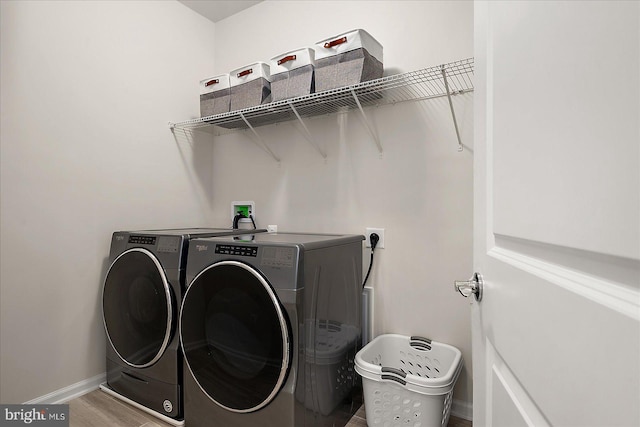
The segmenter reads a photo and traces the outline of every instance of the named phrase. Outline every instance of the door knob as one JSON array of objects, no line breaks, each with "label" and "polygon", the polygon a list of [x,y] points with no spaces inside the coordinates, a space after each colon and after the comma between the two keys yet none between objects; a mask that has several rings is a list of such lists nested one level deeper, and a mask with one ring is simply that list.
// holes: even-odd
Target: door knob
[{"label": "door knob", "polygon": [[483,279],[481,274],[476,272],[473,277],[468,280],[464,281],[454,281],[454,289],[466,298],[473,294],[475,298],[478,302],[482,300],[483,286]]}]

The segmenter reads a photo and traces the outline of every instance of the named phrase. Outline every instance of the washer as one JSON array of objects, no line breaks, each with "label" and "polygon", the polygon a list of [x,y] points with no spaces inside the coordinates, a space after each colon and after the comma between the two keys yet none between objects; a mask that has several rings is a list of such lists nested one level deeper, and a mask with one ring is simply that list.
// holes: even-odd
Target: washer
[{"label": "washer", "polygon": [[189,427],[264,427],[344,426],[361,404],[361,389],[354,368],[354,357],[360,347],[361,331],[362,243],[365,236],[285,233],[256,234],[250,241],[239,241],[228,237],[191,240],[187,270],[188,287],[183,302],[180,319],[180,336],[185,358],[184,371],[185,421]]},{"label": "washer", "polygon": [[183,425],[182,370],[182,353],[179,349],[179,340],[177,332],[178,314],[185,286],[185,272],[189,239],[197,237],[238,235],[248,230],[192,228],[182,229],[132,231],[113,232],[108,269],[103,288],[103,317],[107,338],[106,360],[107,368],[107,382],[101,386],[103,390],[175,425]]}]

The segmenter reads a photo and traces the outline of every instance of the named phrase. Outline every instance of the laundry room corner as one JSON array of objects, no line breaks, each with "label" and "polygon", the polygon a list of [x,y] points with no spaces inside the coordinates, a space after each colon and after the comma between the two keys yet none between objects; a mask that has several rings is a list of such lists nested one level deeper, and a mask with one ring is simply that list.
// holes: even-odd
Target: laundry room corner
[{"label": "laundry room corner", "polygon": [[[260,127],[258,135],[248,130],[215,134],[174,128],[169,121],[199,119],[198,81],[297,48],[311,45],[332,35],[363,28],[384,46],[384,76],[392,76],[473,57],[473,3],[469,1],[263,1],[215,24],[177,1],[114,2],[36,1],[0,1],[1,154],[0,341],[0,403],[59,402],[68,393],[87,391],[105,375],[105,329],[101,304],[103,284],[110,264],[109,243],[114,231],[231,225],[229,206],[233,200],[254,200],[258,228],[276,224],[281,231],[362,235],[367,227],[385,228],[385,247],[377,249],[368,285],[374,292],[373,336],[388,333],[424,336],[459,348],[466,363],[455,388],[453,414],[465,418],[471,417],[472,393],[469,309],[453,292],[452,282],[472,269],[472,233],[473,93],[367,108]],[[370,250],[362,246],[362,270],[369,268]],[[450,110],[455,109],[462,152]]]},{"label": "laundry room corner", "polygon": [[105,337],[101,305],[101,290],[107,268],[111,235],[115,230],[205,225],[211,224],[210,144],[175,139],[166,122],[175,117],[195,117],[198,113],[198,99],[187,94],[197,92],[199,77],[213,67],[214,24],[176,1],[129,2],[1,1],[0,5],[1,157],[0,340],[0,403],[15,404],[31,401],[54,403],[96,386],[105,373]]},{"label": "laundry room corner", "polygon": [[[311,143],[301,124],[294,121],[259,127],[259,136],[279,161],[257,144],[255,135],[248,130],[210,138],[213,145],[212,178],[216,204],[213,210],[214,222],[229,220],[228,204],[233,200],[254,200],[259,213],[256,218],[259,227],[277,223],[279,231],[342,233],[364,234],[366,227],[385,228],[385,249],[376,249],[374,264],[367,286],[373,287],[375,304],[374,335],[389,333],[422,335],[460,348],[466,364],[455,389],[453,414],[470,419],[472,400],[470,320],[468,306],[453,290],[453,278],[464,277],[472,269],[473,159],[473,93],[451,97],[464,150],[460,151],[447,97],[365,109],[366,119],[381,143],[380,151],[359,110],[305,119],[304,123],[315,144]],[[216,23],[215,63],[217,72],[222,73],[248,63],[267,60],[280,52],[311,45],[324,37],[356,28],[364,28],[384,46],[384,75],[398,74],[473,56],[473,2],[359,1],[266,1]],[[363,271],[368,269],[370,250],[363,247]],[[273,19],[264,17],[276,17],[287,26],[273,25]],[[403,23],[401,31],[389,22]]]}]

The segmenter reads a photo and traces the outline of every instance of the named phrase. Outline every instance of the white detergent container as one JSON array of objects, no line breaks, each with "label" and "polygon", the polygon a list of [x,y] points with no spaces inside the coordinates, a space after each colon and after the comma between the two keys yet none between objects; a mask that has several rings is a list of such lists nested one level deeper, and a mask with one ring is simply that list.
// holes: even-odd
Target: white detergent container
[{"label": "white detergent container", "polygon": [[410,337],[396,334],[379,335],[356,354],[355,371],[362,376],[367,425],[374,426],[404,427],[405,426],[436,427],[446,426],[450,415],[454,385],[462,369],[463,363],[461,352],[455,347],[415,336]]},{"label": "white detergent container", "polygon": [[270,61],[271,81],[272,101],[276,101],[301,96],[308,95],[314,92],[314,83],[315,51],[310,48],[302,48],[275,56]]},{"label": "white detergent container", "polygon": [[252,107],[271,102],[270,68],[269,64],[262,62],[258,62],[239,68],[230,72],[231,98],[230,104],[232,112],[238,110]]},{"label": "white detergent container", "polygon": [[365,81],[381,78],[383,74],[383,46],[367,32],[361,29],[355,29],[317,42],[315,48],[316,52],[315,83],[316,92],[352,85]]},{"label": "white detergent container", "polygon": [[199,87],[200,95],[200,107],[201,117],[205,117],[230,112],[230,78],[229,74],[224,74],[222,75],[214,76],[200,81]]}]

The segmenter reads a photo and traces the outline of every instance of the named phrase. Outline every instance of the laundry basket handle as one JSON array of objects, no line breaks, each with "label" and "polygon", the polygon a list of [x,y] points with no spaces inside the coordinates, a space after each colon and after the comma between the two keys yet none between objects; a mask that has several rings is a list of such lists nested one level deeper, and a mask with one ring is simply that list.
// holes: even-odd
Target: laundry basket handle
[{"label": "laundry basket handle", "polygon": [[432,349],[431,343],[432,343],[431,339],[426,338],[419,336],[411,336],[410,339],[410,346],[419,350],[427,351]]},{"label": "laundry basket handle", "polygon": [[382,367],[381,371],[384,373],[388,373],[388,375],[382,374],[381,377],[382,380],[390,380],[399,383],[404,386],[407,382],[403,379],[406,378],[406,373],[398,369],[390,367]]},{"label": "laundry basket handle", "polygon": [[406,373],[399,369],[390,367],[382,367],[381,370],[383,372],[393,373],[394,374],[403,377],[401,378],[406,378]]}]

